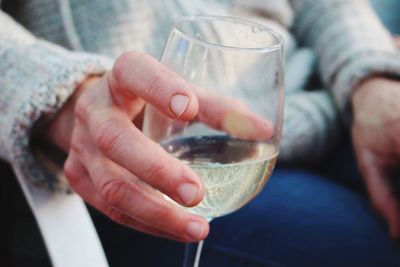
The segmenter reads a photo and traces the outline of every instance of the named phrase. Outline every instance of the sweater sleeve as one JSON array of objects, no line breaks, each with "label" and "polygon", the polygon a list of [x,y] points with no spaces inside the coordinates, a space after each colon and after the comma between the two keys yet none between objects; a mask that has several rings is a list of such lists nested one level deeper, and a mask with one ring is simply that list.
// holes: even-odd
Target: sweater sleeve
[{"label": "sweater sleeve", "polygon": [[313,91],[298,91],[287,95],[285,106],[283,134],[281,142],[281,148],[279,158],[280,162],[288,164],[306,164],[308,165],[320,163],[328,152],[332,150],[340,139],[343,131],[343,124],[339,117],[336,106],[331,96],[327,90],[321,89]]},{"label": "sweater sleeve", "polygon": [[328,87],[332,88],[336,103],[343,114],[345,120],[350,121],[351,117],[350,99],[353,90],[360,82],[371,75],[380,74],[396,77],[400,77],[400,54],[393,41],[390,34],[384,27],[369,5],[366,0],[322,0],[318,1],[306,0],[290,0],[296,15],[294,20],[293,29],[298,38],[306,45],[312,47],[316,51],[319,61],[319,68],[324,82]]},{"label": "sweater sleeve", "polygon": [[63,183],[57,179],[55,173],[50,171],[33,154],[30,141],[41,123],[52,118],[76,88],[77,84],[81,82],[89,75],[98,75],[103,73],[111,66],[111,62],[108,58],[84,53],[70,51],[48,42],[36,38],[5,13],[0,10],[0,118],[0,158],[8,162],[28,179],[28,181],[49,189],[60,189]]}]

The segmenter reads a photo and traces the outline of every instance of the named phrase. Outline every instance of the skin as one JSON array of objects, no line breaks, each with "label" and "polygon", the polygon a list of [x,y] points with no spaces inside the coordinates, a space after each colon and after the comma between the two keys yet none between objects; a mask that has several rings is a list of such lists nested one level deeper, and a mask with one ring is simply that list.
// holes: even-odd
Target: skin
[{"label": "skin", "polygon": [[383,78],[376,77],[366,81],[359,86],[352,98],[354,117],[352,128],[352,137],[359,169],[363,175],[364,180],[368,190],[372,205],[376,210],[388,223],[390,235],[394,238],[400,238],[400,202],[393,189],[393,179],[400,179],[398,172],[394,173],[398,169],[400,156],[400,82]]},{"label": "skin", "polygon": [[[140,130],[143,106],[147,102],[151,104],[167,117],[184,121],[199,120],[214,128],[222,130],[234,136],[245,139],[256,140],[269,139],[273,134],[272,124],[252,113],[236,99],[222,99],[215,96],[204,95],[148,55],[130,52],[122,55],[116,62],[112,70],[101,77],[92,77],[82,83],[46,131],[47,137],[67,152],[69,156],[65,164],[65,174],[74,190],[87,202],[118,223],[157,236],[185,242],[197,241],[206,238],[210,227],[203,218],[188,213],[166,201],[157,190],[161,191],[184,206],[194,206],[200,202],[204,194],[204,189],[198,177],[185,165],[168,155],[161,147],[144,136]],[[391,171],[397,167],[400,154],[400,82],[380,77],[373,77],[359,85],[352,97],[354,120],[352,126],[352,136],[358,165],[366,183],[373,207],[388,221],[390,233],[393,238],[400,238],[400,207],[391,185]],[[182,112],[175,114],[171,106],[171,100],[173,95],[188,96],[188,101]],[[194,185],[194,190],[183,199],[179,194],[179,187],[184,184]],[[400,37],[395,40],[400,45]]]},{"label": "skin", "polygon": [[394,39],[395,43],[400,50],[400,37],[398,36],[397,35]]},{"label": "skin", "polygon": [[[166,117],[183,121],[200,120],[211,127],[222,130],[234,136],[256,140],[269,138],[273,135],[272,123],[250,112],[245,105],[234,100],[202,93],[153,58],[143,53],[128,52],[122,55],[117,59],[112,69],[100,77],[91,77],[81,84],[45,132],[47,137],[69,154],[64,166],[64,172],[72,188],[88,203],[116,222],[146,233],[183,242],[194,242],[204,239],[209,231],[209,224],[204,218],[189,213],[165,199],[161,192],[165,194],[183,206],[191,207],[199,203],[204,196],[204,189],[199,178],[189,167],[167,153],[157,144],[145,136],[140,130],[143,107],[148,102]],[[236,123],[239,121],[246,128],[238,132]]]},{"label": "skin", "polygon": [[[400,179],[398,170],[400,155],[400,81],[381,77],[372,77],[359,85],[352,97],[353,113],[352,137],[356,155],[358,166],[362,174],[369,193],[372,205],[378,213],[385,219],[388,224],[390,236],[395,239],[400,238],[400,203],[399,194],[394,192],[393,179]],[[394,40],[400,50],[400,37],[395,37]]]}]

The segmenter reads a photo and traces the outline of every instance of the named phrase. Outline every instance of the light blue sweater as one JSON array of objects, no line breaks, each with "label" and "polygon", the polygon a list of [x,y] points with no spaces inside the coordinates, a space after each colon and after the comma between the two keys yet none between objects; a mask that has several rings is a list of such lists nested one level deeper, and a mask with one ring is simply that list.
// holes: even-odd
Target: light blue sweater
[{"label": "light blue sweater", "polygon": [[[400,56],[387,32],[364,0],[293,0],[289,3],[283,0],[204,0],[200,1],[160,0],[138,1],[120,0],[111,1],[57,0],[30,0],[20,1],[4,0],[2,6],[7,12],[0,12],[0,157],[12,164],[17,173],[41,186],[53,189],[66,187],[62,179],[54,179],[54,173],[47,170],[33,154],[30,148],[30,139],[46,121],[50,120],[74,90],[76,86],[89,75],[100,74],[109,69],[115,57],[126,50],[142,50],[159,57],[172,20],[181,15],[202,13],[227,14],[250,17],[273,26],[287,37],[287,96],[284,133],[282,144],[281,160],[293,161],[312,160],[321,157],[334,142],[342,129],[336,106],[340,109],[344,118],[349,118],[349,97],[354,87],[363,79],[374,73],[383,73],[400,76]],[[332,89],[309,92],[304,90],[314,66],[317,58],[319,71],[326,87]],[[298,49],[298,42],[313,49]],[[293,30],[294,37],[287,30],[290,26]]]}]

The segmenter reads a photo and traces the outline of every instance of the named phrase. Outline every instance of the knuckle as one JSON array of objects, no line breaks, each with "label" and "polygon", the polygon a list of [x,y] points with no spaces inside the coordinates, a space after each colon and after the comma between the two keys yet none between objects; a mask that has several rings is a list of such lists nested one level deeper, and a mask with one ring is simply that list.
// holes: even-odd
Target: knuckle
[{"label": "knuckle", "polygon": [[88,114],[88,105],[87,101],[85,101],[84,97],[80,97],[82,98],[79,98],[75,105],[74,109],[74,113],[77,118],[83,121],[84,121]]},{"label": "knuckle", "polygon": [[152,184],[152,185],[159,184],[161,184],[160,183],[167,174],[167,166],[165,163],[159,162],[154,162],[154,163],[149,165],[149,166],[145,171],[144,176],[147,177],[148,182]]},{"label": "knuckle", "polygon": [[162,92],[163,86],[163,80],[160,74],[157,74],[155,72],[149,81],[147,88],[147,90],[149,95],[153,95],[155,96]]},{"label": "knuckle", "polygon": [[136,62],[139,62],[144,57],[144,53],[138,52],[125,52],[118,57],[115,62],[112,70],[112,74],[116,81],[119,82],[123,82],[129,69],[129,65],[130,66]]},{"label": "knuckle", "polygon": [[127,223],[127,216],[114,209],[110,209],[110,210],[107,214],[107,215],[110,219],[116,223],[123,225],[126,225]]},{"label": "knuckle", "polygon": [[126,72],[128,68],[127,67],[130,62],[131,58],[132,57],[131,52],[128,52],[124,53],[117,58],[114,64],[112,71],[113,76],[117,82],[119,82],[123,80]]},{"label": "knuckle", "polygon": [[106,153],[111,153],[111,151],[115,148],[117,144],[122,131],[114,119],[106,119],[101,122],[95,133],[94,140],[95,143],[100,149],[101,150]]},{"label": "knuckle", "polygon": [[69,159],[68,159],[65,164],[64,167],[64,174],[67,178],[71,186],[73,187],[78,184],[80,178],[75,168],[75,164]]},{"label": "knuckle", "polygon": [[127,196],[126,185],[126,184],[123,180],[115,179],[111,179],[103,185],[100,189],[100,193],[104,200],[114,206],[120,206],[125,200]]},{"label": "knuckle", "polygon": [[[171,215],[171,209],[167,206],[163,205],[159,205],[154,211],[154,214],[157,214],[157,218],[163,218],[164,222],[170,221]],[[164,226],[167,227],[167,225]]]},{"label": "knuckle", "polygon": [[82,144],[78,143],[77,144],[77,140],[73,140],[75,141],[71,142],[70,146],[70,150],[77,154],[82,154]]}]

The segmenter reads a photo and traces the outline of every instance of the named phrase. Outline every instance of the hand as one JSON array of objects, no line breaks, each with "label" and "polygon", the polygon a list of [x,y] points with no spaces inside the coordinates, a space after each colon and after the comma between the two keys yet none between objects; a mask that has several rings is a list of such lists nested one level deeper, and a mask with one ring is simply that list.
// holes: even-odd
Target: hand
[{"label": "hand", "polygon": [[165,199],[160,191],[184,206],[193,206],[200,202],[205,191],[198,177],[189,167],[167,154],[160,146],[144,136],[142,132],[131,122],[139,116],[146,100],[168,117],[181,120],[191,120],[197,115],[198,101],[190,86],[186,82],[148,55],[136,53],[126,53],[117,60],[112,70],[101,77],[92,78],[81,85],[49,129],[48,134],[53,141],[69,153],[64,169],[71,186],[84,200],[118,223],[158,236],[186,242],[204,239],[208,235],[209,227],[207,222],[204,218],[186,212]]},{"label": "hand", "polygon": [[352,100],[353,105],[354,119],[352,129],[352,137],[359,168],[365,180],[373,206],[388,222],[392,238],[400,238],[400,203],[394,193],[392,186],[392,179],[400,179],[400,177],[392,177],[392,172],[399,168],[400,158],[400,82],[381,78],[373,78],[361,84],[354,94]]},{"label": "hand", "polygon": [[52,141],[69,153],[65,166],[65,174],[74,190],[87,202],[118,223],[158,236],[186,242],[204,239],[209,231],[208,223],[201,217],[193,215],[174,205],[161,195],[160,191],[184,206],[193,206],[200,202],[204,194],[204,190],[196,174],[184,164],[169,155],[159,146],[144,136],[134,124],[140,117],[145,101],[152,104],[158,111],[171,118],[188,121],[194,119],[200,120],[214,128],[222,130],[233,136],[256,140],[270,138],[273,132],[271,123],[253,113],[242,103],[235,99],[223,99],[217,95],[205,94],[189,85],[182,79],[152,58],[144,54],[128,53],[121,56],[116,62],[112,70],[101,77],[90,78],[80,86],[47,130],[47,134]]}]

